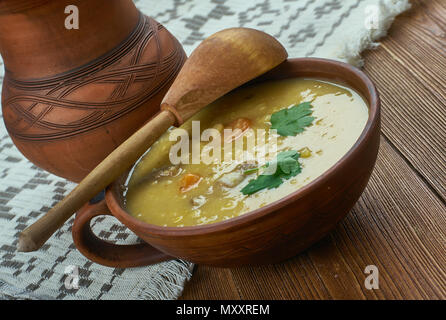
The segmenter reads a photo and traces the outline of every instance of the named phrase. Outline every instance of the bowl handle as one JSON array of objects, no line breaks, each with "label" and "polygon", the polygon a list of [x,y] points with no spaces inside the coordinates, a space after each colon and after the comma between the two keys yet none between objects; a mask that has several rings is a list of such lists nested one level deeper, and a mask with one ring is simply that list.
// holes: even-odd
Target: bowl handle
[{"label": "bowl handle", "polygon": [[145,266],[172,259],[174,258],[158,250],[146,243],[142,243],[129,245],[118,245],[101,239],[96,236],[91,229],[90,223],[92,218],[101,215],[112,215],[106,204],[105,199],[93,204],[87,202],[78,212],[74,221],[72,229],[73,240],[78,250],[86,257],[94,262],[111,267],[121,268]]}]

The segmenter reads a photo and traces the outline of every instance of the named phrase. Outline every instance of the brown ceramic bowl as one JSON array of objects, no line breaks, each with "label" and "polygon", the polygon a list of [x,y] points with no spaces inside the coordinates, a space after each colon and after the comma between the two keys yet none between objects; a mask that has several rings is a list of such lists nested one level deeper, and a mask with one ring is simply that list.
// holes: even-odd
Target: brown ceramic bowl
[{"label": "brown ceramic bowl", "polygon": [[[319,240],[332,230],[336,225],[349,211],[356,202],[366,186],[376,161],[380,138],[380,103],[377,91],[368,77],[361,71],[347,64],[330,60],[310,58],[289,59],[270,72],[255,80],[259,81],[297,77],[307,77],[329,80],[347,85],[363,95],[369,106],[369,117],[365,128],[355,144],[336,164],[312,182],[278,201],[235,218],[212,224],[182,228],[157,226],[140,221],[125,211],[123,187],[129,173],[125,174],[107,188],[105,200],[93,205],[86,204],[77,215],[73,227],[73,238],[78,249],[91,260],[104,265],[116,267],[128,267],[145,265],[175,258],[180,258],[196,263],[224,267],[264,264],[280,262],[297,254]],[[111,214],[146,242],[134,245],[116,245],[97,238],[90,229],[90,221],[93,217],[102,214]]]}]

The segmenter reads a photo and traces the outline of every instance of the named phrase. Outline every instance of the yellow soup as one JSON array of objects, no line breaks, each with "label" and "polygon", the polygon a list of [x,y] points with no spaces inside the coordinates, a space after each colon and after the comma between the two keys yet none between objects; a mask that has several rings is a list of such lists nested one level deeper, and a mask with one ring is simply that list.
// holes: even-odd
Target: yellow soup
[{"label": "yellow soup", "polygon": [[[155,225],[180,227],[206,224],[233,218],[280,199],[314,180],[337,162],[355,143],[363,130],[368,118],[368,108],[363,98],[353,90],[338,84],[309,79],[288,79],[268,82],[239,89],[225,96],[208,106],[178,129],[173,128],[158,140],[135,167],[129,180],[126,195],[127,210],[136,218]],[[284,117],[282,112],[303,107],[306,102],[312,107],[307,119],[308,123],[297,133],[283,135],[283,130],[273,130],[275,119],[285,122],[292,119],[289,113]],[[295,154],[294,158],[279,163],[280,156],[290,152]],[[255,192],[246,192],[252,185],[263,185],[267,186]],[[208,132],[221,134],[221,140],[215,135],[209,136]],[[272,115],[280,113],[281,117],[273,118]],[[180,140],[179,133],[184,134]]]}]

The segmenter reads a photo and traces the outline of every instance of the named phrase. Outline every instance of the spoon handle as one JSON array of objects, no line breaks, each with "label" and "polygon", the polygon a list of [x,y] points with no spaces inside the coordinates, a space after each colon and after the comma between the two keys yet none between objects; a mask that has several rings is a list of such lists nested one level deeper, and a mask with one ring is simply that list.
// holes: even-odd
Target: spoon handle
[{"label": "spoon handle", "polygon": [[168,111],[162,111],[154,117],[111,153],[78,184],[67,196],[44,215],[20,234],[17,249],[18,251],[27,252],[38,250],[51,236],[60,227],[79,209],[87,202],[115,180],[138,160],[138,159],[167,129],[173,125],[176,120],[173,114]]}]

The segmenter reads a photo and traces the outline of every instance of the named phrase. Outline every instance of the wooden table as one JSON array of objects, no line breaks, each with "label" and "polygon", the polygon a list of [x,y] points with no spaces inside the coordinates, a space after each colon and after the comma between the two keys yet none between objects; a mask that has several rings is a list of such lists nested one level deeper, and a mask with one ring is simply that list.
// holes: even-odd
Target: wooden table
[{"label": "wooden table", "polygon": [[[334,232],[305,252],[281,264],[258,267],[224,269],[196,266],[192,280],[186,286],[182,299],[446,299],[446,75],[446,0],[431,0],[426,1],[412,1],[413,7],[410,11],[398,17],[379,48],[365,53],[365,71],[376,84],[382,99],[382,134],[380,151],[375,169],[367,188],[356,205]],[[367,276],[364,272],[367,265],[376,265],[379,273],[379,289],[367,290],[364,283]]]}]

